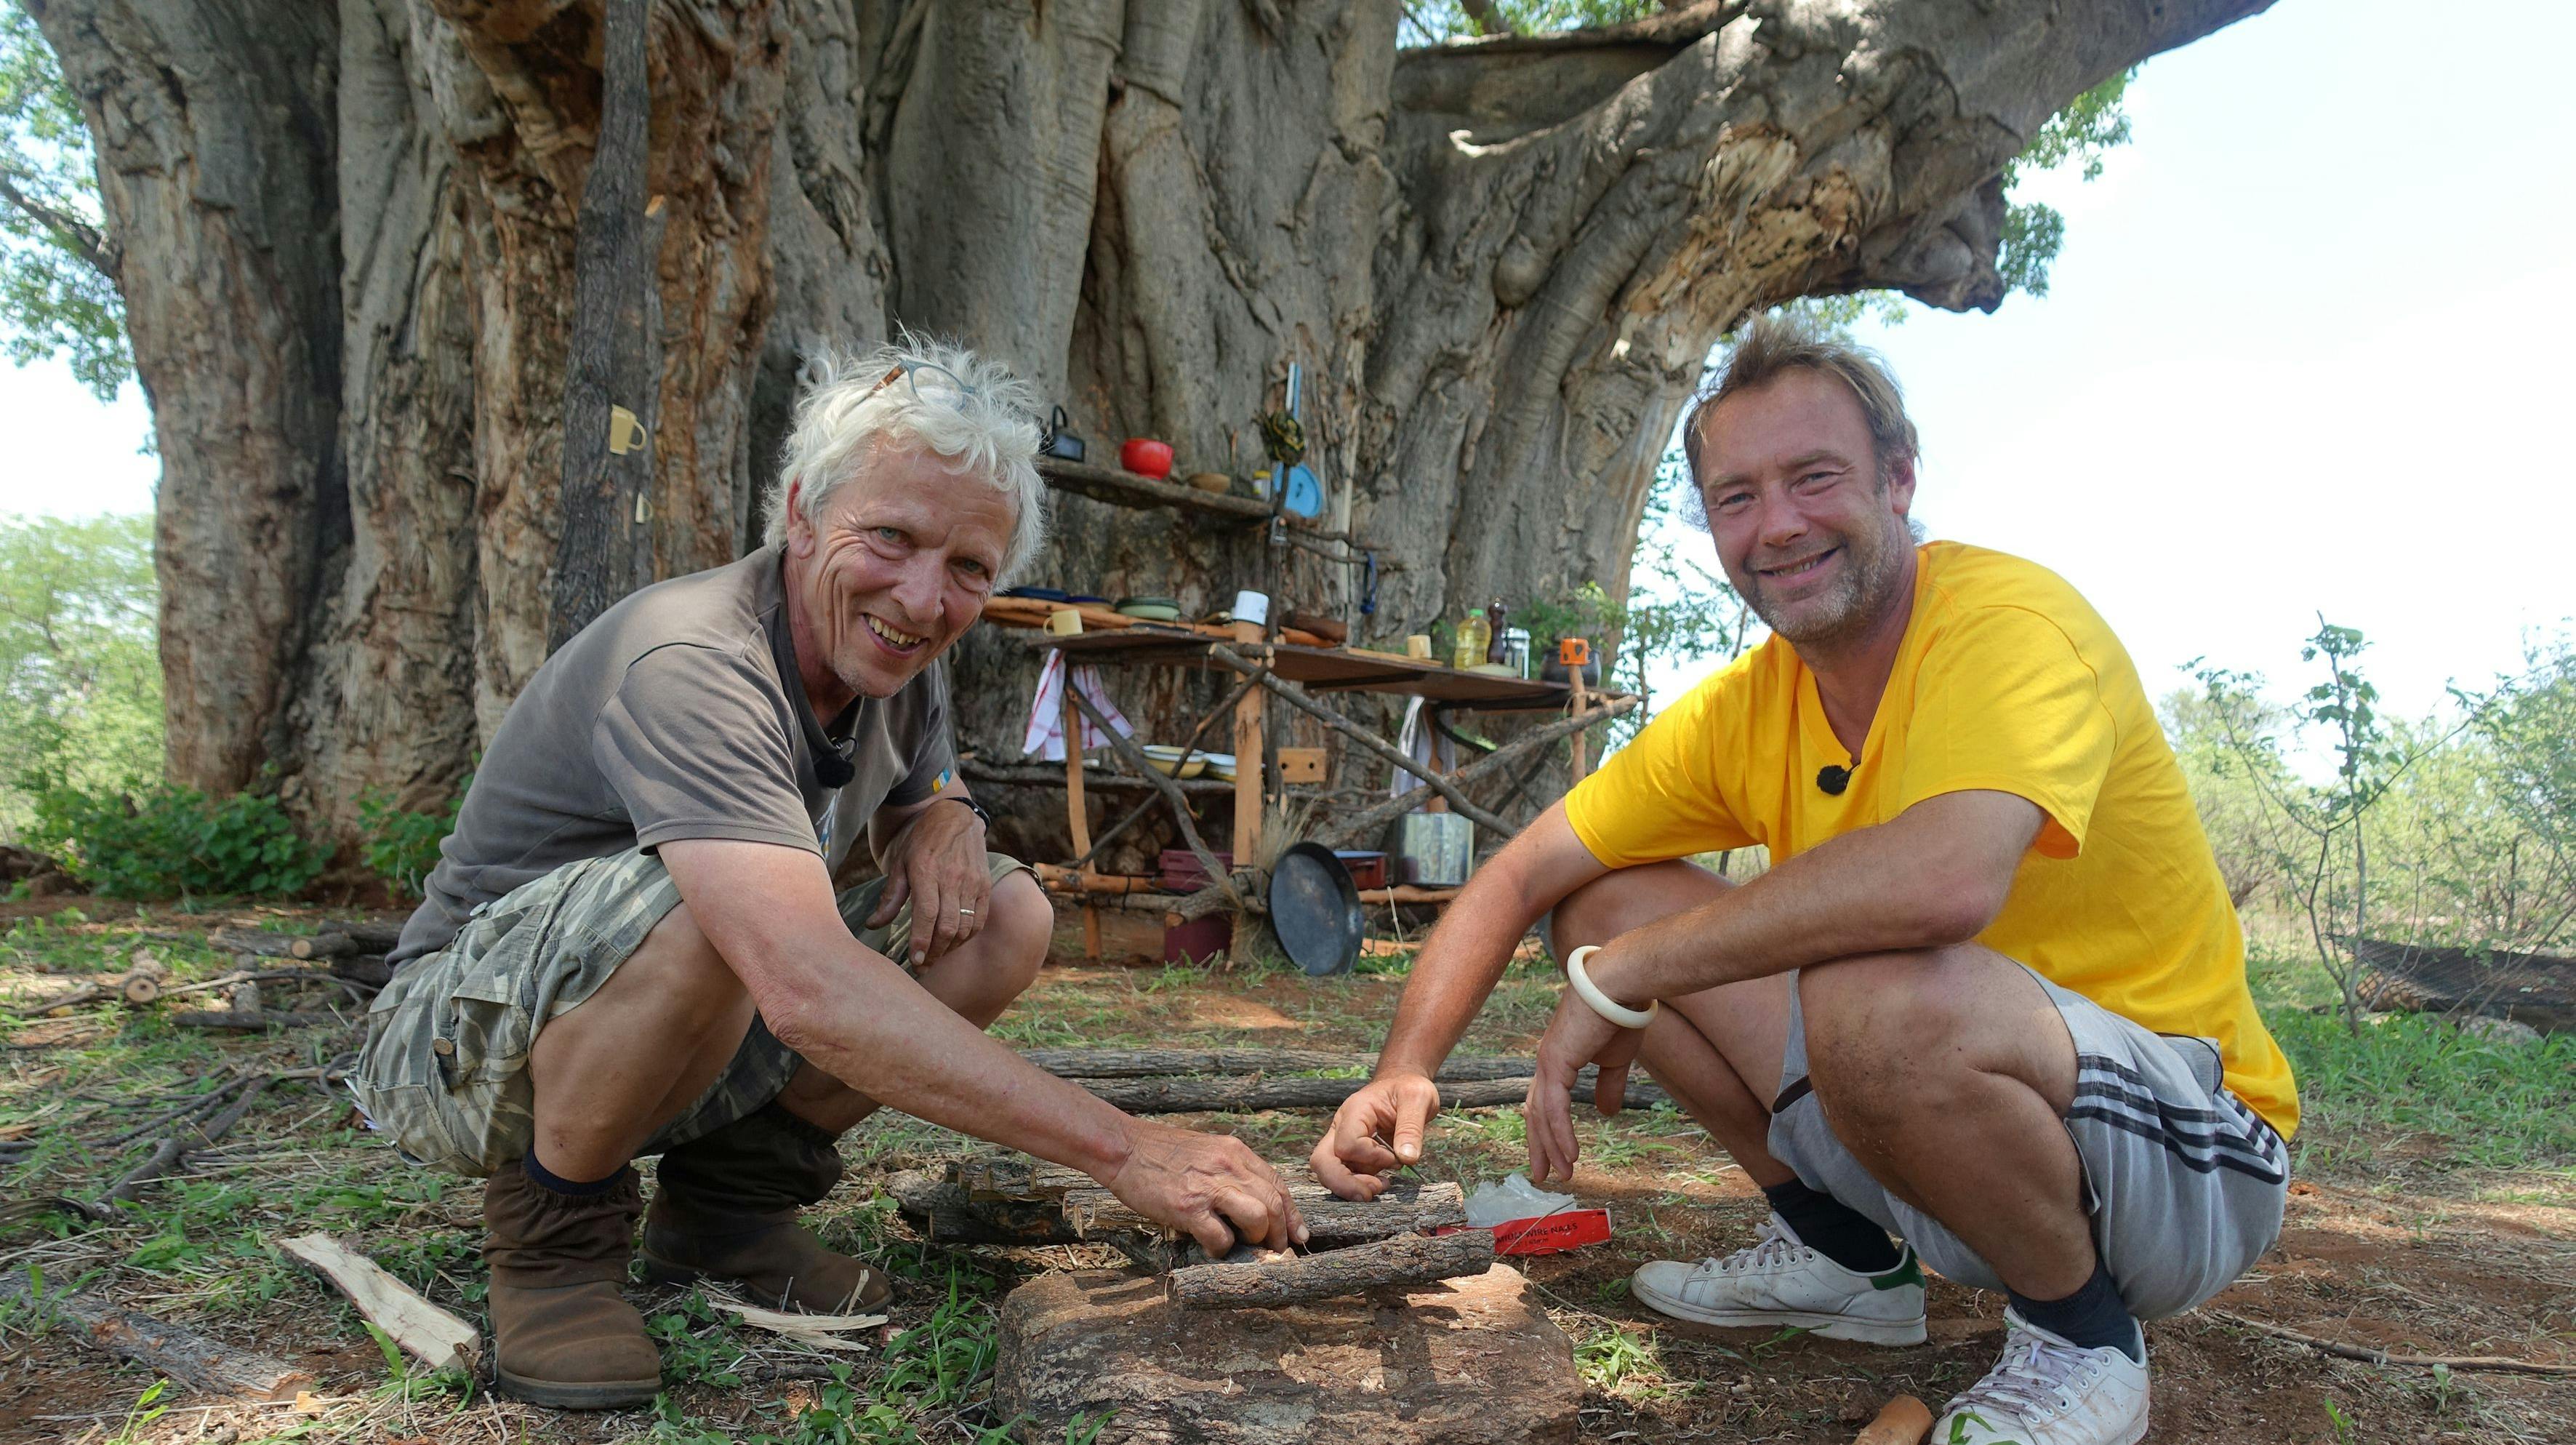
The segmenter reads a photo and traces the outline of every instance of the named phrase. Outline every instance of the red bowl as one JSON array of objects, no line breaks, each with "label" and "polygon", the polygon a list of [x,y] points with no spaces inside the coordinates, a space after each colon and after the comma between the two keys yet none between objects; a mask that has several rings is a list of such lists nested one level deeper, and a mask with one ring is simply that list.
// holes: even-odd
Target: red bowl
[{"label": "red bowl", "polygon": [[1123,443],[1120,454],[1122,466],[1128,471],[1154,479],[1167,477],[1173,465],[1174,453],[1169,443],[1145,438],[1130,438]]}]

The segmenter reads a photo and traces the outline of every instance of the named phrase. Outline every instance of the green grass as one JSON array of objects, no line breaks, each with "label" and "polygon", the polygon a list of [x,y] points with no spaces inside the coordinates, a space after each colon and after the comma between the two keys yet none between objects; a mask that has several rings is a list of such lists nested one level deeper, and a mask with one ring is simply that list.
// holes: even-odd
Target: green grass
[{"label": "green grass", "polygon": [[2276,1008],[2266,1021],[2293,1063],[2306,1121],[2296,1142],[2301,1167],[2366,1163],[2401,1143],[2407,1153],[2435,1165],[2499,1170],[2576,1169],[2576,1036],[2562,1034],[2523,1044],[2491,1042],[2439,1018],[2399,1014],[2374,1017],[2356,1035],[2335,1015]]}]

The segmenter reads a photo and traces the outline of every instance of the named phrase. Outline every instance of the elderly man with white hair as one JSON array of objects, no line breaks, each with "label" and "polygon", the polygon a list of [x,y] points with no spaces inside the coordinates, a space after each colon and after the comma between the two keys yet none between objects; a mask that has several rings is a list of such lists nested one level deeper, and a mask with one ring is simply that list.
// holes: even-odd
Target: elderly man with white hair
[{"label": "elderly man with white hair", "polygon": [[[1139,1120],[1033,1067],[981,1032],[1035,979],[1052,928],[1049,904],[1022,864],[985,850],[985,817],[956,776],[942,655],[1038,547],[1045,527],[1034,391],[1004,368],[961,348],[914,340],[835,367],[803,397],[775,490],[767,545],[737,562],[639,590],[573,637],[540,668],[496,732],[398,949],[351,1084],[370,1118],[413,1163],[482,1178],[499,1388],[540,1405],[600,1409],[648,1402],[660,1388],[658,1351],[622,1293],[639,1214],[647,1277],[668,1284],[710,1278],[787,1309],[873,1308],[891,1294],[881,1271],[830,1250],[794,1220],[841,1176],[833,1140],[881,1104],[1084,1171],[1133,1207],[1223,1252],[1238,1235],[1282,1248],[1305,1231],[1276,1174],[1241,1142]],[[881,877],[835,897],[831,881],[863,830]],[[661,1156],[649,1212],[630,1160]]]}]

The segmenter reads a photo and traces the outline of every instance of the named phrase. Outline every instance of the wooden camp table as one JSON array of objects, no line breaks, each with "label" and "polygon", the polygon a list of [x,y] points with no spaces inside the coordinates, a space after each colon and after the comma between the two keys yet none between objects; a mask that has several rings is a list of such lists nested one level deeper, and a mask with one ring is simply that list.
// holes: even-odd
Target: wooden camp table
[{"label": "wooden camp table", "polygon": [[[1581,719],[1606,720],[1634,706],[1636,701],[1570,684],[1455,669],[1436,662],[1366,649],[1311,645],[1302,633],[1283,641],[1253,623],[1230,627],[1131,621],[1099,607],[1080,606],[1087,630],[1074,636],[1037,635],[1030,645],[1063,652],[1067,664],[1224,668],[1244,677],[1233,705],[1233,859],[1245,867],[1259,852],[1264,811],[1267,699],[1272,692],[1354,743],[1359,751],[1414,774],[1434,793],[1429,808],[1454,807],[1488,830],[1503,830],[1500,820],[1473,805],[1449,778],[1399,755],[1384,741],[1310,699],[1312,694],[1362,692],[1423,697],[1439,711],[1569,712],[1576,716],[1545,730],[1573,729],[1577,778],[1586,768]],[[1143,775],[1090,776],[1079,745],[1087,711],[1067,676],[1061,720],[1067,745],[1062,783],[1078,867],[1048,870],[1048,888],[1082,899],[1087,954],[1099,955],[1098,905],[1111,898],[1140,899],[1133,882],[1102,877],[1092,859],[1112,835],[1145,813],[1152,799],[1094,840],[1086,807],[1089,786],[1150,787],[1175,817],[1189,846],[1211,872],[1211,886],[1168,918],[1202,916],[1210,896],[1235,890],[1197,834],[1185,794],[1217,791],[1205,781],[1164,778],[1126,738],[1115,750]],[[1125,507],[1169,509],[1217,526],[1272,525],[1309,550],[1357,546],[1355,539],[1285,517],[1279,500],[1212,493],[1111,468],[1046,458],[1038,464],[1044,480],[1058,490]],[[986,619],[1004,627],[1039,628],[1056,605],[997,600]],[[1368,902],[1444,904],[1456,891],[1401,886],[1364,893]],[[1014,767],[989,774],[997,782],[1036,783],[1036,768]],[[1542,740],[1534,736],[1512,745],[1523,753]],[[1461,770],[1459,781],[1482,768],[1482,760]]]}]

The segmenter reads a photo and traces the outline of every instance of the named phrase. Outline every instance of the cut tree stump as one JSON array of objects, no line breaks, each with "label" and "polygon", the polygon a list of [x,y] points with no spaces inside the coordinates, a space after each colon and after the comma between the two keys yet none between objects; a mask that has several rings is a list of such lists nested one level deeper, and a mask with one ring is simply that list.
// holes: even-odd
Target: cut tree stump
[{"label": "cut tree stump", "polygon": [[1516,1270],[1498,1265],[1481,1275],[1278,1309],[1187,1311],[1167,1298],[1164,1280],[1095,1270],[1044,1276],[1012,1292],[1002,1306],[994,1394],[998,1414],[1027,1419],[1026,1440],[1062,1440],[1078,1416],[1106,1423],[1095,1438],[1102,1445],[1284,1445],[1323,1442],[1379,1445],[1572,1445],[1580,1390],[1567,1338],[1540,1308],[1536,1293]]},{"label": "cut tree stump", "polygon": [[[234,1348],[189,1328],[136,1312],[124,1311],[88,1290],[67,1295],[44,1295],[35,1307],[60,1319],[73,1338],[111,1355],[162,1374],[188,1390],[231,1399],[270,1401],[290,1399],[314,1381],[312,1373],[254,1350]],[[22,1268],[0,1276],[0,1299],[15,1303],[30,1299],[29,1274]]]},{"label": "cut tree stump", "polygon": [[1360,1245],[1304,1255],[1244,1262],[1221,1261],[1175,1269],[1166,1277],[1171,1298],[1186,1309],[1213,1309],[1283,1306],[1325,1300],[1391,1285],[1418,1285],[1462,1276],[1483,1274],[1495,1261],[1495,1241],[1491,1230],[1475,1229],[1444,1236],[1406,1234]]},{"label": "cut tree stump", "polygon": [[480,1334],[474,1326],[433,1304],[368,1258],[327,1234],[314,1233],[284,1241],[282,1248],[320,1271],[347,1298],[364,1319],[378,1327],[405,1352],[435,1370],[456,1369],[471,1372],[480,1353]]}]

